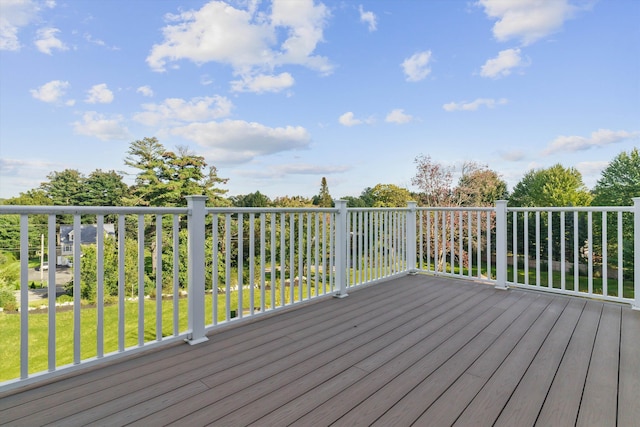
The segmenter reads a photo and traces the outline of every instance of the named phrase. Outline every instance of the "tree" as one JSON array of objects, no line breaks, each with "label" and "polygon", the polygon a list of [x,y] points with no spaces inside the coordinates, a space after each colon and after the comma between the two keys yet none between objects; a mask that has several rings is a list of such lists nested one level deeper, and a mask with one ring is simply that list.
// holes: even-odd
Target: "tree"
[{"label": "tree", "polygon": [[531,207],[589,206],[592,197],[582,180],[580,172],[574,168],[564,168],[560,163],[546,169],[530,170],[514,188],[509,200],[510,206]]},{"label": "tree", "polygon": [[[20,238],[19,215],[0,215],[0,236],[1,248],[10,249],[15,257],[19,259]],[[17,196],[6,200],[3,203],[7,205],[15,205],[40,206],[53,205],[53,201],[48,197],[43,189],[32,189]],[[40,247],[40,236],[47,233],[48,227],[48,222],[47,215],[39,215],[29,215],[29,246],[33,255]]]},{"label": "tree", "polygon": [[[640,151],[635,148],[628,153],[624,151],[614,158],[604,170],[593,191],[594,197],[592,205],[597,206],[629,206],[633,204],[632,197],[640,197]],[[618,250],[617,228],[622,226],[623,241],[622,239],[623,266],[625,270],[625,276],[629,277],[633,271],[634,242],[633,219],[633,214],[624,212],[622,216],[622,224],[618,224],[618,220],[612,215],[607,219],[608,253],[615,254]],[[594,234],[602,237],[602,221],[595,221]],[[602,238],[596,238],[596,242],[602,242]]]},{"label": "tree", "polygon": [[19,196],[4,200],[2,204],[9,205],[16,205],[39,206],[45,206],[53,204],[53,200],[47,196],[47,193],[43,189],[39,188],[37,189],[32,189],[22,193],[21,192]]},{"label": "tree", "polygon": [[602,172],[602,176],[597,182],[593,192],[594,196],[592,204],[596,206],[629,206],[633,204],[632,197],[640,197],[640,150],[636,147],[628,153],[623,152],[616,156]]},{"label": "tree", "polygon": [[412,200],[412,194],[406,189],[393,184],[376,184],[371,191],[371,195],[374,201],[373,204],[374,207],[406,207],[408,201]]},{"label": "tree", "polygon": [[[432,160],[430,156],[419,155],[415,160],[417,170],[415,175],[412,179],[412,183],[420,189],[419,199],[422,204],[429,207],[476,206],[493,206],[496,200],[501,199],[506,195],[506,185],[495,171],[491,170],[486,166],[473,162],[465,162],[462,167],[462,173],[457,185],[453,187],[454,168],[445,166]],[[430,242],[424,242],[424,253],[435,253],[435,247],[439,248],[438,258],[441,270],[445,268],[444,262],[447,258],[452,259],[455,251],[455,256],[461,259],[463,265],[469,266],[468,259],[474,254],[468,254],[466,249],[456,251],[452,250],[460,245],[460,235],[456,230],[468,229],[468,216],[449,216],[450,220],[444,222],[444,236],[436,226],[436,221],[445,218],[446,214],[435,212],[426,212],[423,218],[423,227],[429,227],[428,232],[432,237]],[[494,223],[491,219],[494,213],[486,213],[481,216],[479,227],[482,231],[479,239],[473,237],[471,244],[474,252],[484,247],[488,237],[487,233],[494,233]],[[491,228],[487,232],[487,223]],[[464,243],[465,248],[469,247]]]},{"label": "tree", "polygon": [[[114,302],[118,292],[119,268],[123,268],[125,275],[124,291],[127,296],[134,297],[138,294],[138,251],[137,242],[132,239],[125,239],[125,266],[118,266],[118,246],[115,237],[108,237],[104,239],[103,256],[103,274],[105,302]],[[90,303],[95,303],[97,299],[97,245],[82,245],[82,255],[80,259],[81,270],[80,297]],[[153,288],[153,281],[146,273],[144,277],[145,288]],[[65,290],[69,295],[73,295],[73,279],[65,285]]]},{"label": "tree", "polygon": [[46,176],[49,181],[41,183],[40,188],[44,190],[47,197],[51,199],[54,205],[69,206],[75,206],[82,205],[85,197],[83,189],[84,176],[78,170],[72,169],[67,169],[61,172],[53,172]]},{"label": "tree", "polygon": [[288,208],[292,207],[296,208],[301,207],[312,207],[314,206],[311,200],[302,196],[284,196],[280,197],[276,197],[273,201],[273,205],[276,207],[283,207]]},{"label": "tree", "polygon": [[320,191],[318,195],[313,198],[313,204],[320,207],[333,207],[333,201],[329,192],[327,181],[325,177],[322,177]]},{"label": "tree", "polygon": [[217,185],[225,183],[229,180],[217,177],[217,169],[213,166],[208,166],[203,157],[191,153],[184,147],[178,147],[178,153],[166,151],[163,145],[154,137],[132,142],[125,160],[126,165],[139,170],[137,174],[130,201],[132,204],[150,206],[186,206],[185,196],[192,195],[205,195],[209,197],[208,205],[224,205],[228,204],[220,197],[228,190],[218,189]]},{"label": "tree", "polygon": [[271,200],[265,195],[257,191],[256,192],[245,195],[231,196],[230,200],[233,206],[238,207],[267,207],[271,205]]},{"label": "tree", "polygon": [[85,196],[82,204],[89,206],[122,206],[124,200],[128,195],[128,187],[123,181],[123,177],[119,174],[112,170],[107,172],[97,169],[86,178],[83,185]]},{"label": "tree", "polygon": [[364,207],[373,207],[375,203],[375,198],[373,194],[373,189],[370,187],[366,187],[361,193],[359,197],[347,196],[349,197],[343,197],[344,200],[347,200],[347,207],[355,207],[359,208]]},{"label": "tree", "polygon": [[460,206],[473,206],[477,207],[486,206],[494,206],[496,200],[504,200],[507,196],[507,183],[501,179],[497,172],[491,170],[485,165],[481,165],[474,162],[467,162],[463,165],[462,174],[454,191],[457,202]]},{"label": "tree", "polygon": [[411,183],[419,188],[422,192],[422,203],[427,206],[431,207],[444,206],[451,206],[453,203],[453,191],[452,187],[453,179],[453,168],[444,166],[432,160],[430,156],[419,155],[414,160],[417,170],[416,175],[411,179]]},{"label": "tree", "polygon": [[[583,183],[581,173],[574,168],[564,168],[560,163],[546,169],[530,170],[515,187],[509,199],[509,205],[519,207],[551,207],[574,206],[588,206],[593,198]],[[573,229],[574,225],[573,216],[567,216],[565,220],[565,243],[566,253],[561,253],[560,213],[556,212],[549,215],[544,212],[540,215],[540,233],[547,228],[550,220],[552,221],[552,240],[542,239],[540,246],[536,248],[535,241],[536,235],[535,222],[533,217],[528,218],[529,229],[528,233],[530,253],[537,251],[542,257],[548,250],[548,244],[552,245],[553,260],[559,260],[562,256],[572,260],[574,251],[581,249],[573,247]],[[586,219],[584,215],[578,217],[579,241],[584,243],[586,232]],[[523,227],[524,217],[518,223],[519,235],[523,235]],[[520,238],[518,252],[523,254],[524,242]],[[510,215],[509,222],[514,219]]]},{"label": "tree", "polygon": [[347,207],[354,208],[360,208],[367,207],[364,200],[359,197],[347,196],[342,198],[342,199],[347,201]]},{"label": "tree", "polygon": [[165,206],[170,205],[180,206],[186,204],[185,195],[208,195],[208,204],[216,206],[227,205],[227,202],[220,197],[228,191],[218,188],[217,185],[227,183],[228,179],[219,178],[215,166],[208,166],[204,158],[191,152],[186,147],[181,146],[177,148],[177,154],[169,151],[164,152],[162,156],[164,163],[160,177],[164,187],[168,190],[163,196],[166,201]]}]

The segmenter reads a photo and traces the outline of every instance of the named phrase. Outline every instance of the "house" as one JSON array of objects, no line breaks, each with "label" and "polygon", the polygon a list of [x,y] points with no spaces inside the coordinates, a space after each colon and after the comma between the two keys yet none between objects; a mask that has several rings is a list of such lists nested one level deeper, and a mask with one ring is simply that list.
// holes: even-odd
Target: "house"
[{"label": "house", "polygon": [[[73,256],[73,247],[75,240],[75,234],[73,225],[61,225],[60,229],[58,245],[57,264],[60,265],[66,266],[70,265],[70,260]],[[95,244],[97,240],[97,225],[93,224],[82,224],[80,230],[80,244],[82,245]],[[115,224],[104,224],[103,229],[104,229],[105,237],[111,236],[115,236]]]}]

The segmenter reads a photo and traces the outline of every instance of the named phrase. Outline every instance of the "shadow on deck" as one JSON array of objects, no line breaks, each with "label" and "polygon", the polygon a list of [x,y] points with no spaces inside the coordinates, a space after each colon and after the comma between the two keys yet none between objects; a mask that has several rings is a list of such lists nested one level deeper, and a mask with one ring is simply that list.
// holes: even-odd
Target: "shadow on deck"
[{"label": "shadow on deck", "polygon": [[324,425],[437,426],[457,425],[552,426],[634,426],[640,422],[640,313],[618,304],[518,290],[501,291],[482,284],[420,275],[409,276],[356,290],[344,299],[328,298],[284,312],[211,333],[208,342],[195,346],[176,344],[99,367],[75,372],[67,377],[0,396],[0,425],[167,425],[205,425],[320,426]]}]

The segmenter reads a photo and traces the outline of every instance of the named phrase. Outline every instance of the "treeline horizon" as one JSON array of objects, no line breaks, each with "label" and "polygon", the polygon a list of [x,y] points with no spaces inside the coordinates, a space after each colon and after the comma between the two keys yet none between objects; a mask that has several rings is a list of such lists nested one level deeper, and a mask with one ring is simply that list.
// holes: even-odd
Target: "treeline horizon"
[{"label": "treeline horizon", "polygon": [[[186,195],[208,195],[207,206],[222,207],[328,207],[334,205],[326,176],[320,180],[318,193],[311,197],[299,195],[270,197],[257,190],[252,193],[228,196],[224,186],[229,180],[218,176],[217,167],[207,164],[204,158],[180,146],[170,152],[155,138],[145,138],[131,143],[123,163],[137,171],[133,185],[124,183],[125,172],[95,170],[86,176],[74,168],[51,172],[40,186],[21,193],[14,197],[0,199],[0,204],[18,205],[92,206],[186,206]],[[637,147],[616,156],[602,172],[600,178],[592,189],[587,188],[579,171],[572,167],[567,168],[558,163],[550,167],[529,170],[510,192],[499,173],[477,162],[466,161],[459,170],[441,164],[425,154],[415,157],[416,173],[410,181],[420,191],[411,191],[395,184],[379,183],[363,189],[360,194],[339,197],[347,202],[349,207],[403,207],[410,201],[416,201],[419,206],[492,206],[496,200],[507,199],[510,206],[538,206],[542,207],[628,205],[632,203],[632,197],[640,197],[640,155]],[[455,183],[453,175],[460,176]]]}]

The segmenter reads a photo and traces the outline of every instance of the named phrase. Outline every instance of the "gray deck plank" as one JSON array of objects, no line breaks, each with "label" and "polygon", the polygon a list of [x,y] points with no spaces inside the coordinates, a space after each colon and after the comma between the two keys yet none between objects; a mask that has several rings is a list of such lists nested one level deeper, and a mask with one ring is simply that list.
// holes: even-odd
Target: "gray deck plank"
[{"label": "gray deck plank", "polygon": [[633,425],[633,423],[639,423],[640,417],[640,404],[638,398],[640,394],[640,311],[633,311],[625,306],[622,311],[619,376],[619,394],[618,417],[618,425],[621,426]]},{"label": "gray deck plank", "polygon": [[602,303],[589,302],[586,306],[582,316],[576,328],[540,411],[536,424],[540,427],[553,426],[575,426],[578,415],[579,408],[597,330],[602,310]]},{"label": "gray deck plank", "polygon": [[[559,307],[553,304],[549,306],[539,321],[534,325],[502,364],[493,374],[489,380],[457,419],[454,425],[466,426],[473,425],[492,425],[508,401],[515,388],[538,352],[554,326],[563,315],[571,319],[577,319],[585,303],[585,300],[570,300],[566,307]],[[482,375],[482,372],[476,372],[469,370],[473,374]]]},{"label": "gray deck plank", "polygon": [[[412,325],[408,323],[402,329],[398,328],[395,332],[399,338],[393,336],[381,337],[381,340],[387,340],[387,343],[373,354],[390,361],[396,353],[426,338],[440,328],[444,326],[477,302],[475,298],[470,298],[470,294],[466,292],[448,300],[445,304],[439,304],[424,312]],[[331,396],[323,392],[324,388],[329,387],[343,389],[356,381],[347,381],[340,375],[336,375],[321,385],[297,397],[259,420],[256,424],[277,425],[289,424],[299,418],[301,413],[307,412],[326,401]],[[367,364],[363,360],[354,366],[367,374],[372,370],[367,368]],[[394,348],[394,354],[388,354],[388,348]],[[289,410],[293,407],[297,408],[296,414]]]},{"label": "gray deck plank", "polygon": [[[367,399],[379,389],[409,367],[419,361],[426,355],[433,354],[428,361],[435,364],[458,346],[464,345],[464,336],[449,342],[449,339],[466,326],[471,330],[482,327],[481,321],[489,322],[504,310],[490,306],[493,302],[502,297],[499,293],[493,292],[490,297],[482,302],[464,310],[463,314],[459,314],[453,319],[441,318],[439,322],[427,325],[422,329],[428,332],[421,334],[413,334],[406,342],[399,341],[392,345],[387,346],[355,366],[370,372],[367,376],[342,392],[334,396],[308,414],[296,421],[296,425],[313,425],[329,423],[334,421],[351,411],[355,405]],[[455,307],[458,310],[465,307]],[[484,314],[484,318],[478,321]]]},{"label": "gray deck plank", "polygon": [[[288,385],[295,381],[296,394],[304,392],[305,388],[312,386],[314,377],[304,378],[309,373],[317,374],[319,370],[330,377],[355,364],[360,354],[370,352],[389,345],[390,338],[378,338],[406,324],[408,318],[424,315],[429,316],[429,308],[434,309],[438,306],[446,307],[447,302],[435,300],[425,305],[424,301],[414,299],[402,305],[402,310],[380,315],[370,315],[372,324],[377,324],[378,328],[370,328],[365,325],[350,327],[342,332],[336,331],[333,337],[325,342],[325,346],[309,353],[316,355],[309,358],[304,355],[298,355],[293,359],[280,359],[273,363],[261,367],[261,371],[254,374],[247,374],[237,379],[238,383],[219,384],[207,394],[201,397],[202,401],[191,399],[189,403],[190,409],[180,422],[195,425],[216,419],[238,409],[255,400],[269,401],[275,393],[289,393]],[[160,413],[140,421],[140,425],[152,423],[160,419],[164,421],[174,418],[175,411],[168,408]],[[414,310],[407,311],[409,304],[414,304]],[[252,405],[258,410],[262,411],[261,405]],[[342,365],[335,360],[341,358]],[[418,319],[417,325],[424,322]],[[283,375],[275,375],[282,371]]]},{"label": "gray deck plank", "polygon": [[[576,328],[580,322],[588,322],[587,316],[590,316],[597,319],[600,315],[599,309],[603,304],[589,300],[585,306],[575,318],[561,317],[540,349],[496,421],[495,426],[534,425],[539,415],[542,406],[568,347]],[[567,309],[563,314],[569,313]]]},{"label": "gray deck plank", "polygon": [[616,425],[633,425],[640,417],[637,397],[640,393],[640,313],[622,305],[520,290],[499,291],[490,286],[446,278],[422,275],[404,277],[351,291],[346,299],[329,298],[260,316],[252,321],[235,321],[209,332],[209,341],[197,346],[174,344],[76,372],[21,391],[0,393],[0,425],[87,425],[104,426],[169,424],[182,425],[372,425],[414,425],[418,426],[465,425],[576,425]]},{"label": "gray deck plank", "polygon": [[[551,298],[528,295],[523,297],[509,306],[504,313],[432,374],[425,378],[414,388],[408,392],[373,424],[378,426],[399,425],[410,425],[417,421],[429,406],[434,402],[491,346],[498,345],[496,341],[509,329],[524,330],[528,329],[550,302]],[[427,420],[423,419],[418,424],[419,426]],[[415,371],[416,378],[420,378],[419,373]]]},{"label": "gray deck plank", "polygon": [[615,425],[617,418],[617,402],[619,349],[620,335],[621,306],[617,305],[605,304],[603,310],[595,341],[592,355],[576,425],[581,426]]},{"label": "gray deck plank", "polygon": [[[331,372],[323,372],[324,369],[336,372],[340,369],[350,366],[355,361],[364,357],[367,353],[371,355],[371,345],[367,344],[368,351],[363,351],[350,353],[345,357],[336,360],[332,363],[319,368],[318,372],[322,374],[320,380],[330,377]],[[261,408],[268,403],[268,409],[274,409],[286,402],[290,401],[292,397],[278,391],[275,395],[271,394],[265,397],[263,402],[259,405]],[[393,334],[388,334],[381,343],[385,346],[380,346],[380,350],[389,347],[393,342],[397,342],[400,336],[406,336],[408,331],[405,325],[411,324],[407,321],[402,328],[396,328]],[[236,425],[240,423],[244,423],[247,419],[245,414],[239,411],[219,420],[223,424]],[[295,384],[295,388],[300,391],[311,390],[324,382],[322,381],[316,381],[311,383],[305,378]],[[416,328],[412,332],[420,330],[428,326],[428,322],[422,320],[426,316],[420,316],[415,323]],[[274,401],[274,397],[279,394],[283,395],[281,401]],[[339,378],[339,382],[344,383],[341,372],[334,378]],[[362,369],[357,363],[354,367]],[[357,350],[364,350],[364,346]],[[252,417],[250,421],[256,421]],[[250,416],[255,417],[255,413]],[[313,373],[310,377],[314,377]]]},{"label": "gray deck plank", "polygon": [[[502,314],[503,310],[496,308],[491,308],[476,318],[463,329],[459,330],[432,351],[409,366],[403,364],[398,367],[403,370],[394,372],[394,376],[382,387],[377,389],[363,402],[352,409],[337,421],[337,424],[357,426],[369,425],[406,393],[406,384],[413,385],[416,371],[423,372],[428,375],[433,372],[461,349],[489,324]],[[371,374],[381,377],[387,376],[389,371],[384,365]],[[409,355],[409,361],[413,362],[413,358],[424,351],[419,350],[405,353]]]}]

